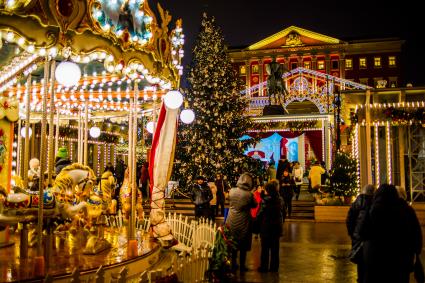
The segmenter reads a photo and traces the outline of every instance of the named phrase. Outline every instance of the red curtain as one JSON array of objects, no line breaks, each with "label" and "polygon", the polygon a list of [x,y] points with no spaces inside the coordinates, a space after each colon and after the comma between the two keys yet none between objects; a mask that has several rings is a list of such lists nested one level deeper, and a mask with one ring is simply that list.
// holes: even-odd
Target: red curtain
[{"label": "red curtain", "polygon": [[322,158],[322,131],[318,130],[319,131],[307,131],[305,132],[306,136],[315,155],[318,161],[323,161]]}]

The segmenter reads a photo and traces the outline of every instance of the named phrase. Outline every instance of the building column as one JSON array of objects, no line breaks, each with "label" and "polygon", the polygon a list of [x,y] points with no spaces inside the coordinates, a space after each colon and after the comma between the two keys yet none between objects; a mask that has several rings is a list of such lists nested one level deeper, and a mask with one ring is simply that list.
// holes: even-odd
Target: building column
[{"label": "building column", "polygon": [[316,55],[312,55],[312,64],[311,69],[313,70],[317,70],[317,59]]},{"label": "building column", "polygon": [[345,78],[345,53],[340,53],[339,56],[339,62],[340,74],[340,78],[346,79]]},{"label": "building column", "polygon": [[285,64],[288,71],[290,71],[290,57],[287,55],[285,55],[284,58],[285,62],[283,63]]},{"label": "building column", "polygon": [[297,58],[298,60],[298,67],[303,67],[303,58],[302,54],[300,56],[299,54]]},{"label": "building column", "polygon": [[366,123],[365,127],[366,141],[365,147],[366,145],[366,176],[367,184],[372,184],[372,175],[371,154],[371,129],[370,108],[370,97],[371,95],[370,90],[366,90],[366,101],[365,105],[366,109]]},{"label": "building column", "polygon": [[327,74],[330,74],[330,55],[328,54],[326,54],[325,59],[325,70]]},{"label": "building column", "polygon": [[246,84],[247,94],[250,98],[251,96],[251,94],[249,88],[250,90],[251,85],[251,81],[250,77],[251,75],[250,64],[249,60],[247,60],[245,61],[246,75]]},{"label": "building column", "polygon": [[261,85],[263,82],[263,59],[259,59],[261,60],[258,60],[258,65],[259,71],[258,69],[259,73],[258,71],[259,79],[259,95],[260,97],[263,96],[263,89],[264,89],[262,85]]},{"label": "building column", "polygon": [[[406,181],[405,162],[404,158],[405,152],[405,138],[407,134],[405,126],[399,126],[398,129],[398,138],[399,154],[400,182],[400,186],[406,188]],[[401,102],[405,101],[405,91],[400,91],[399,96],[399,102]]]}]

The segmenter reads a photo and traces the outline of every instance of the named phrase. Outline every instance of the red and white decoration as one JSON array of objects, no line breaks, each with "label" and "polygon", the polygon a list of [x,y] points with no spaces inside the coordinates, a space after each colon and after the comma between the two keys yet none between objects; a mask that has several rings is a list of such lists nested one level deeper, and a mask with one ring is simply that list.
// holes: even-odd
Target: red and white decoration
[{"label": "red and white decoration", "polygon": [[151,194],[151,206],[150,219],[153,230],[154,237],[160,240],[164,246],[171,246],[176,242],[171,232],[171,230],[168,224],[165,220],[165,192],[171,172],[173,164],[177,128],[177,121],[179,109],[169,109],[163,101],[154,133],[150,155],[149,170],[150,178],[151,182],[150,186]]}]

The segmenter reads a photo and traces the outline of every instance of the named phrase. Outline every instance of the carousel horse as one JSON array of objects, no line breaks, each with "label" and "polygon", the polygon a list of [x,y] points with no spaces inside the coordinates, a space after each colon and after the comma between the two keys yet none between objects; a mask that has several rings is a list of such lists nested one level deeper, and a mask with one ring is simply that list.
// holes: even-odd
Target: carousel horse
[{"label": "carousel horse", "polygon": [[[130,212],[131,208],[131,188],[129,185],[129,173],[128,168],[127,168],[124,175],[124,179],[122,185],[120,189],[119,197],[120,197],[121,208],[124,218],[125,219],[129,219]],[[142,198],[141,194],[139,190],[137,190],[136,206],[137,214],[139,220],[143,220],[144,213],[142,203]]]},{"label": "carousel horse", "polygon": [[[104,223],[99,223],[99,220],[102,214],[116,214],[116,200],[112,199],[113,194],[116,184],[116,179],[110,171],[107,171],[102,174],[98,185],[91,193],[87,201],[89,226],[92,234],[88,239],[84,250],[83,251],[84,254],[96,254],[111,247],[111,245],[103,236],[103,230],[99,230],[99,225],[96,230],[94,224],[98,224],[102,225]],[[101,226],[100,229],[104,229]]]},{"label": "carousel horse", "polygon": [[98,186],[94,188],[89,197],[87,201],[88,205],[88,213],[90,220],[98,218],[102,214],[116,214],[116,209],[117,205],[116,200],[112,199],[113,194],[116,184],[116,179],[110,171],[107,171],[102,174]]}]

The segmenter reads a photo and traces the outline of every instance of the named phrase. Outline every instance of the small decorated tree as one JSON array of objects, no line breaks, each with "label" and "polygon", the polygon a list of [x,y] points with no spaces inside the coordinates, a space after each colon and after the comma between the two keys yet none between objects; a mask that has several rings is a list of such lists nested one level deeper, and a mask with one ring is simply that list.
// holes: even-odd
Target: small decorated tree
[{"label": "small decorated tree", "polygon": [[210,259],[210,267],[208,271],[211,282],[231,282],[232,277],[231,254],[232,250],[235,249],[235,244],[231,237],[229,229],[225,226],[220,226],[216,234],[216,240],[213,249],[212,257]]},{"label": "small decorated tree", "polygon": [[341,196],[348,197],[354,196],[358,193],[359,189],[357,171],[357,161],[348,154],[343,152],[337,151],[330,174],[330,179],[331,189],[333,193],[337,196]]}]

